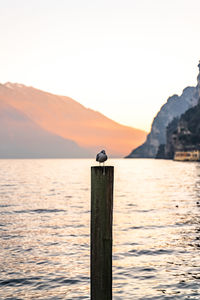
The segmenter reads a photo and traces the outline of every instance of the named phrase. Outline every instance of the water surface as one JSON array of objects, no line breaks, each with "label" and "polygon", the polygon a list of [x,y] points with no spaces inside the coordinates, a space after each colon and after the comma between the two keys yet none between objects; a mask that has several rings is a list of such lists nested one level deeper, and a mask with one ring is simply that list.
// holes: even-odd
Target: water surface
[{"label": "water surface", "polygon": [[[83,159],[43,160],[0,160],[0,299],[89,299],[89,254],[90,190],[90,166],[95,164],[93,160]],[[160,160],[126,159],[108,161],[115,167],[114,214],[113,271],[113,299],[133,300],[158,299],[200,299],[200,193],[200,163],[177,162]]]}]

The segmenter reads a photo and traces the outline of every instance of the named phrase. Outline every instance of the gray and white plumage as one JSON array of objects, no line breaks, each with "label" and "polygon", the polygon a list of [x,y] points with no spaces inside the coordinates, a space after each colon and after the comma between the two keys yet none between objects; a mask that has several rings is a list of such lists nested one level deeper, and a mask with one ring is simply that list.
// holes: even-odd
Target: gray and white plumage
[{"label": "gray and white plumage", "polygon": [[98,153],[96,157],[96,161],[100,162],[98,163],[101,164],[99,163],[104,163],[107,159],[108,158],[106,154],[105,150],[102,150],[102,151]]}]

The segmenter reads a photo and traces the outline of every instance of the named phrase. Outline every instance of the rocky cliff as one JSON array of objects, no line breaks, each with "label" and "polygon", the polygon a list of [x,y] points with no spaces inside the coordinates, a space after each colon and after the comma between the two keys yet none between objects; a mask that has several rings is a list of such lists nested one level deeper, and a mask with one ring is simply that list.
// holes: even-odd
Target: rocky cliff
[{"label": "rocky cliff", "polygon": [[174,155],[176,151],[188,151],[200,149],[200,101],[196,106],[188,110],[182,115],[178,121],[176,126],[170,132],[170,126],[172,129],[172,122],[170,125],[167,130],[167,140],[164,152],[164,156],[163,158],[173,159]]},{"label": "rocky cliff", "polygon": [[[196,87],[189,87],[185,88],[180,96],[174,95],[168,99],[166,103],[162,106],[160,110],[154,119],[152,124],[151,131],[148,135],[146,140],[143,144],[132,151],[127,157],[130,158],[155,158],[159,148],[160,144],[166,144],[166,128],[174,118],[178,118],[186,111],[190,108],[197,105],[199,95],[200,85],[200,72],[197,78],[198,83]],[[200,71],[200,65],[198,65]]]},{"label": "rocky cliff", "polygon": [[[184,151],[200,149],[200,72],[197,78],[198,83],[197,86],[197,95],[198,101],[197,105],[193,107],[188,110],[183,114],[182,114],[180,118],[175,120],[175,119],[168,125],[166,135],[167,136],[166,140],[166,144],[164,148],[163,158],[173,159],[175,151]],[[200,71],[200,62],[198,66]]]}]

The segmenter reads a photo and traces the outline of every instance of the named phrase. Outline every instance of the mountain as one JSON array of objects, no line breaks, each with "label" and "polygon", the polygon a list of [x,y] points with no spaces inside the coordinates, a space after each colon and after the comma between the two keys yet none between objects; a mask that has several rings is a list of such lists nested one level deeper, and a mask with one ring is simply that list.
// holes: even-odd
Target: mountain
[{"label": "mountain", "polygon": [[[198,85],[195,87],[189,87],[185,88],[180,96],[174,95],[168,98],[167,102],[163,105],[153,121],[150,133],[149,133],[145,142],[140,146],[134,149],[127,157],[130,158],[155,158],[159,148],[160,144],[166,144],[166,129],[170,122],[175,118],[179,117],[186,111],[190,108],[197,105],[198,99]],[[200,77],[200,72],[197,79],[199,85]]]},{"label": "mountain", "polygon": [[[188,151],[200,149],[200,100],[197,105],[197,106],[191,108],[185,112],[175,124],[175,121],[168,126],[167,131],[167,140],[164,151],[164,157],[162,158],[173,159],[174,155],[176,151]],[[174,130],[169,130],[172,128]],[[174,127],[173,125],[174,122]]]},{"label": "mountain", "polygon": [[198,66],[199,68],[199,74],[197,78],[198,83],[196,88],[197,90],[197,95],[198,101],[197,105],[189,109],[178,118],[176,118],[167,126],[166,135],[166,144],[161,146],[158,153],[157,158],[173,159],[175,152],[183,151],[200,150],[200,62]]},{"label": "mountain", "polygon": [[88,157],[92,155],[85,149],[78,146],[75,142],[62,138],[43,129],[31,120],[24,114],[11,106],[0,99],[0,158],[54,158],[77,157]]},{"label": "mountain", "polygon": [[135,147],[145,140],[146,134],[144,131],[121,125],[98,112],[87,108],[69,97],[56,95],[17,83],[0,84],[0,123],[1,127],[0,134],[1,145],[0,148],[0,157],[5,157],[6,153],[10,157],[20,156],[31,157],[90,157],[94,156],[96,152],[105,148],[109,156],[120,157],[124,156],[131,148],[134,140]]}]

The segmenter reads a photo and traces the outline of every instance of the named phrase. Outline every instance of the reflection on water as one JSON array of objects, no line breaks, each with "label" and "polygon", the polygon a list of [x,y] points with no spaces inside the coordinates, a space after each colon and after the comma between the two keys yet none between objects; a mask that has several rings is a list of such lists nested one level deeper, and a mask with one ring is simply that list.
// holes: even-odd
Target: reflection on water
[{"label": "reflection on water", "polygon": [[[90,160],[69,160],[0,160],[0,299],[89,299],[89,242],[90,202],[90,167],[94,162]],[[114,228],[113,267],[113,287],[114,299],[200,299],[200,291],[199,287],[200,273],[199,253],[200,247],[200,163],[177,162],[157,160],[125,159],[109,161],[115,166]]]}]

